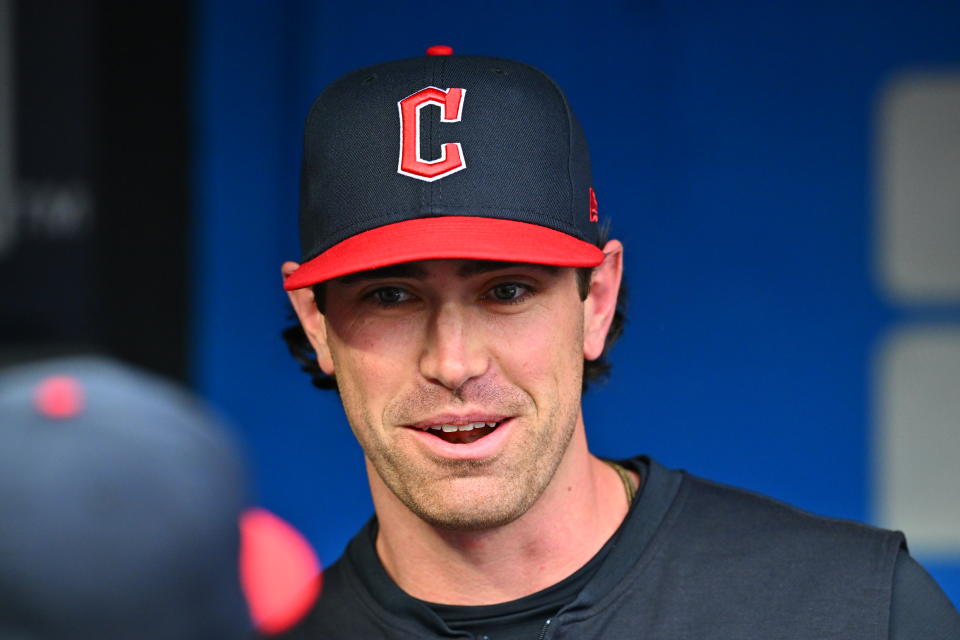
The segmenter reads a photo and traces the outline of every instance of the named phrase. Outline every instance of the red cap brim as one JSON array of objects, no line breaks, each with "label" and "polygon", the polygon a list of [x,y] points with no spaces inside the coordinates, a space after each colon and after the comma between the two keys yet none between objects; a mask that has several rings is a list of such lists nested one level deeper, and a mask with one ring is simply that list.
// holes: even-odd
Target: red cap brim
[{"label": "red cap brim", "polygon": [[469,259],[502,261],[577,267],[593,267],[601,263],[604,256],[598,247],[562,232],[525,222],[483,217],[450,216],[408,220],[369,230],[346,239],[302,265],[285,280],[284,289],[293,290],[352,273],[401,263],[431,259]]}]

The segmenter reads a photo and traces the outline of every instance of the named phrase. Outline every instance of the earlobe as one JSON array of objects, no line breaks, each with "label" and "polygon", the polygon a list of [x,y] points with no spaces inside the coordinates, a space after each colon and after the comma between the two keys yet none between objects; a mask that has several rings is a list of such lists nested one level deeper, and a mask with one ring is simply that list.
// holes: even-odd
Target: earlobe
[{"label": "earlobe", "polygon": [[618,240],[611,240],[603,247],[604,261],[594,269],[587,298],[584,302],[584,356],[588,361],[601,357],[609,329],[615,313],[622,275],[623,265],[623,246]]},{"label": "earlobe", "polygon": [[[326,325],[324,315],[319,311],[314,298],[314,293],[311,287],[305,287],[287,292],[292,307],[298,318],[302,328],[317,356],[317,362],[322,371],[328,375],[334,375],[334,366],[327,340]],[[288,261],[283,264],[281,269],[284,280],[288,277],[300,266],[296,263]]]}]

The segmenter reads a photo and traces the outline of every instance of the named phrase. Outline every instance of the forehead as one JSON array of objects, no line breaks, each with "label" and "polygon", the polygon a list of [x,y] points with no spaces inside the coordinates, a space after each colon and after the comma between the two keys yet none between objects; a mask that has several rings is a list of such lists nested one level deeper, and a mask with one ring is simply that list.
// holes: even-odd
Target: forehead
[{"label": "forehead", "polygon": [[395,278],[416,279],[427,279],[433,276],[449,273],[461,279],[466,279],[483,274],[510,269],[539,271],[547,275],[557,275],[563,268],[551,265],[501,261],[450,259],[439,259],[402,263],[342,276],[333,281],[347,285],[357,282],[372,280]]}]

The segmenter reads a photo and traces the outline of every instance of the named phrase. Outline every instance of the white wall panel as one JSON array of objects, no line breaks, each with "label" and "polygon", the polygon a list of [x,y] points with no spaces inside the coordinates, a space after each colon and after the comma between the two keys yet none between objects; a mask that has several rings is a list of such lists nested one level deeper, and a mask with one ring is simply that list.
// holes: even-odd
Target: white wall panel
[{"label": "white wall panel", "polygon": [[918,327],[898,330],[882,345],[877,362],[876,416],[877,436],[874,448],[874,470],[878,517],[882,526],[903,530],[907,535],[911,549],[914,553],[960,555],[960,328],[940,327]]},{"label": "white wall panel", "polygon": [[954,73],[921,73],[897,76],[882,95],[879,116],[877,179],[879,220],[876,256],[881,285],[887,295],[900,303],[960,302],[960,72]]}]

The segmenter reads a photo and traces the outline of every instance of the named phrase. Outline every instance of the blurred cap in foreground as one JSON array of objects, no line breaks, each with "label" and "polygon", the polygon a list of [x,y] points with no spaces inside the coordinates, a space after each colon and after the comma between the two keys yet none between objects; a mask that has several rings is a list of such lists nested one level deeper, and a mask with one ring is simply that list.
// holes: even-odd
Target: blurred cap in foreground
[{"label": "blurred cap in foreground", "polygon": [[216,418],[194,398],[163,380],[103,358],[81,357],[17,366],[0,373],[0,638],[220,639],[245,637],[251,626],[239,578],[240,535],[238,521],[248,501],[245,469],[237,449]]}]

